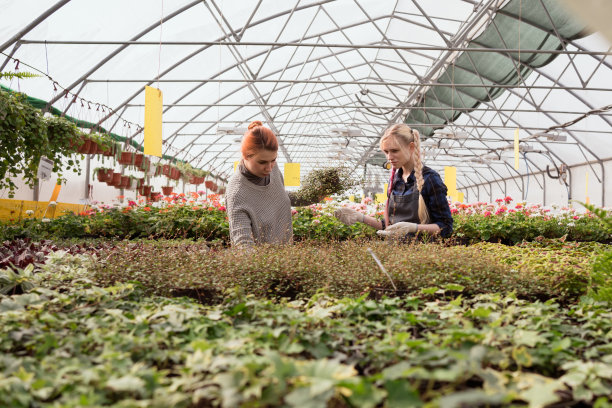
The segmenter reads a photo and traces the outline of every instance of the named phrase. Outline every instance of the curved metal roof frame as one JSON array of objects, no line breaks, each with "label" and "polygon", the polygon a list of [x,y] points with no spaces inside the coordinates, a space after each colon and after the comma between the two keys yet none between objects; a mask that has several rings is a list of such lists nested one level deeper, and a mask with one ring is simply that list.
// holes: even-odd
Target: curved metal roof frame
[{"label": "curved metal roof frame", "polygon": [[[236,61],[189,89],[164,108],[164,113],[187,104],[180,103],[212,81],[229,81],[221,77],[228,73],[238,73],[244,84],[229,90],[188,117],[165,138],[165,153],[170,153],[197,166],[214,167],[222,174],[230,174],[236,154],[224,135],[205,145],[198,143],[220,123],[243,124],[260,117],[278,134],[285,161],[303,161],[306,170],[320,165],[332,142],[328,129],[334,127],[357,126],[364,130],[358,147],[362,155],[351,157],[356,167],[362,166],[374,151],[381,133],[389,124],[399,122],[411,107],[411,102],[430,87],[440,69],[452,63],[463,43],[485,25],[494,24],[493,17],[506,1],[502,0],[475,1],[459,0],[475,7],[455,34],[435,24],[445,17],[426,11],[422,0],[395,0],[392,12],[371,17],[363,0],[339,2],[355,6],[361,17],[345,25],[338,24],[326,6],[338,1],[326,0],[305,4],[297,2],[276,13],[257,19],[256,14],[261,11],[262,0],[255,1],[245,24],[233,27],[214,0],[186,3],[164,17],[164,24],[170,24],[173,18],[203,4],[222,32],[221,36],[176,61],[158,75],[161,80],[175,69],[186,64],[196,56],[215,46],[228,48]],[[577,41],[561,39],[555,27],[550,34],[560,39],[567,58],[565,69],[555,78],[543,68],[535,68],[536,77],[515,88],[508,87],[504,97],[480,102],[483,108],[463,111],[459,120],[448,118],[443,110],[429,110],[428,114],[441,117],[448,125],[467,128],[476,135],[430,157],[436,168],[453,163],[452,157],[482,156],[478,151],[497,152],[501,143],[512,141],[497,128],[513,126],[528,131],[530,135],[559,123],[566,112],[543,109],[542,105],[556,89],[564,90],[580,107],[572,112],[577,114],[598,108],[584,97],[583,90],[612,91],[588,86],[598,69],[612,70],[608,52],[592,52]],[[115,57],[137,46],[138,40],[160,27],[161,22],[155,22],[105,56],[65,89],[75,95],[63,109],[66,113],[87,84],[106,80],[92,77],[100,67],[112,62]],[[492,180],[502,181],[523,174],[515,170],[508,159],[500,161],[502,166],[492,163],[471,167],[479,180],[474,180],[465,171],[458,179],[458,185],[465,187]],[[401,22],[436,33],[439,42],[430,41],[431,49],[406,46],[386,33],[393,22]],[[568,144],[578,146],[583,162],[590,166],[600,183],[605,179],[603,161],[611,158],[606,149],[595,151],[578,133],[581,129],[566,129],[572,140]],[[250,29],[278,21],[274,39],[267,49],[244,56],[237,46]],[[61,0],[0,46],[0,52],[14,45],[1,67],[22,53],[22,44],[38,43],[23,38],[41,22],[61,9],[70,0]],[[523,157],[536,171],[542,171],[547,160],[565,162],[553,143],[533,138],[545,160]],[[279,41],[296,13],[308,9],[317,10],[303,33],[295,33],[292,41]],[[100,119],[100,125],[114,119],[113,128],[121,115],[130,116],[130,109],[140,105],[130,103],[142,95],[141,89],[113,107],[114,112]],[[180,132],[188,126],[192,127],[215,107],[233,108],[221,116],[208,121],[185,142]],[[274,51],[294,46],[293,53],[284,66],[268,71],[263,70]],[[367,27],[377,33],[374,41],[356,44],[347,31],[357,27]],[[392,51],[398,60],[378,59],[379,55],[372,61],[360,50],[366,46],[378,46],[383,51]],[[515,114],[522,111],[536,111],[552,125],[538,128]],[[586,82],[578,72],[579,59],[591,57],[598,62]],[[305,59],[295,58],[299,46],[311,46],[310,39],[329,52],[313,57],[314,46]],[[310,33],[310,29],[320,13],[333,23],[328,29]],[[432,61],[429,69],[420,74],[409,61],[413,57]],[[391,81],[380,72],[384,69],[396,71],[413,81]],[[326,42],[325,36],[339,34],[346,42],[345,48]],[[241,104],[222,103],[243,94],[247,89],[253,98]],[[576,73],[582,86],[573,86],[562,79],[569,69],[568,77]],[[299,77],[293,81],[282,79],[285,73],[301,66]],[[346,53],[359,55],[359,63],[346,64],[342,58]],[[510,58],[517,69],[526,65],[507,52],[492,50]],[[406,18],[401,7],[415,7],[415,18]],[[494,82],[474,68],[483,86]],[[542,97],[533,95],[529,86],[549,91]],[[304,78],[302,72],[309,63],[316,67]],[[255,73],[248,64],[257,62],[264,58]],[[257,87],[275,80],[270,91]],[[612,122],[605,113],[598,116],[609,126]],[[364,101],[354,96],[359,89],[365,91]],[[466,156],[457,153],[449,154],[450,149],[467,150]],[[62,91],[49,101],[49,106],[62,98]],[[449,48],[446,52],[434,49],[442,43]],[[297,84],[304,84],[302,92],[294,93]],[[335,79],[339,74],[348,75],[350,80]],[[156,81],[150,79],[136,80],[151,85]],[[536,23],[525,17],[522,21],[537,27]],[[359,75],[363,68],[369,68],[369,75]],[[235,119],[239,112],[245,113],[241,120]],[[593,163],[600,163],[600,171],[595,170]],[[384,171],[373,172],[384,179]],[[492,118],[485,118],[488,112],[495,112]],[[550,81],[553,85],[541,85],[544,80]],[[389,100],[394,106],[380,105]],[[328,62],[339,68],[328,69]],[[131,137],[141,138],[138,130]],[[383,30],[377,23],[387,23]],[[439,51],[436,57],[427,53]],[[418,21],[419,12],[425,21]],[[279,95],[279,101],[269,101]],[[212,146],[223,149],[213,151]],[[230,152],[234,156],[221,156]]]}]

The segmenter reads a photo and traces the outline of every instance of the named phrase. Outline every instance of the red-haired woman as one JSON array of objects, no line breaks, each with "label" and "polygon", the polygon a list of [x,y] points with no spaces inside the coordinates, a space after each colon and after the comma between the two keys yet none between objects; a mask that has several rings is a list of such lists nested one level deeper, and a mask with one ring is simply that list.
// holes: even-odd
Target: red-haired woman
[{"label": "red-haired woman", "polygon": [[393,166],[387,194],[388,198],[383,222],[346,207],[337,210],[335,215],[338,219],[346,224],[350,225],[356,222],[363,222],[379,230],[379,235],[404,237],[409,234],[414,234],[418,231],[438,234],[443,237],[449,237],[453,229],[453,220],[446,196],[447,188],[437,172],[423,165],[420,147],[420,139],[419,132],[404,124],[396,124],[386,130],[380,141],[380,147],[389,162]]},{"label": "red-haired woman", "polygon": [[259,121],[254,121],[249,126],[247,131],[243,137],[241,148],[242,158],[238,165],[237,170],[229,180],[226,192],[226,202],[230,232],[231,244],[238,247],[251,247],[255,244],[264,243],[271,243],[282,244],[291,242],[293,234],[292,227],[291,205],[306,205],[311,203],[297,203],[290,194],[285,191],[283,177],[276,163],[278,147],[278,141],[273,132]]}]

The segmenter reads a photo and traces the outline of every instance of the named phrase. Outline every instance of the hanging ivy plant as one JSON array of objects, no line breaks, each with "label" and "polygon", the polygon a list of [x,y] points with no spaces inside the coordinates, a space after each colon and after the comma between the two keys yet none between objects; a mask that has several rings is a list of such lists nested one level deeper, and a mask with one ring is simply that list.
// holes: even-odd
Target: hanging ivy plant
[{"label": "hanging ivy plant", "polygon": [[8,197],[13,198],[17,186],[11,178],[20,177],[30,188],[35,185],[40,157],[45,156],[54,162],[53,171],[62,179],[62,171],[71,170],[80,175],[80,160],[76,157],[70,157],[66,163],[62,163],[62,156],[71,156],[82,142],[83,135],[74,124],[61,117],[53,117],[45,118],[39,110],[25,103],[23,95],[0,91],[0,189],[8,189]]}]

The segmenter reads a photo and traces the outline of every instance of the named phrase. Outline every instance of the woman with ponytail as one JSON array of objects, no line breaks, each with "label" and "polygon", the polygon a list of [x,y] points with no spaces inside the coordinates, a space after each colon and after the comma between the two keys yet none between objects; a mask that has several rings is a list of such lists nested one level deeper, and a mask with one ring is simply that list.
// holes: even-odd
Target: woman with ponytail
[{"label": "woman with ponytail", "polygon": [[345,207],[336,211],[336,218],[348,225],[361,221],[379,230],[377,234],[385,236],[398,236],[402,237],[422,231],[446,237],[452,235],[453,221],[446,195],[447,189],[437,172],[423,165],[420,146],[420,134],[404,124],[396,124],[386,130],[380,141],[380,147],[392,167],[383,222]]},{"label": "woman with ponytail", "polygon": [[226,192],[226,203],[229,223],[231,244],[238,247],[247,248],[260,243],[268,243],[281,244],[290,243],[293,237],[291,205],[307,205],[311,202],[298,202],[299,199],[285,191],[283,177],[276,163],[278,147],[278,141],[273,132],[259,121],[254,121],[249,126],[243,137],[241,147],[242,158],[238,165],[237,170],[229,180]]}]

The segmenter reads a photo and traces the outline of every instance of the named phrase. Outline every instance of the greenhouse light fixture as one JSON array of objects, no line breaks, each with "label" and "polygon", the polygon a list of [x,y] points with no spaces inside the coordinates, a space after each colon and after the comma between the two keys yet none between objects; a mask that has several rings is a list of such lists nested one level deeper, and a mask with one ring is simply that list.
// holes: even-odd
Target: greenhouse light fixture
[{"label": "greenhouse light fixture", "polygon": [[364,132],[360,129],[338,128],[332,128],[331,131],[332,134],[342,136],[349,137],[364,136]]},{"label": "greenhouse light fixture", "polygon": [[217,129],[217,135],[243,135],[248,130],[247,128],[243,128],[227,126],[218,126]]},{"label": "greenhouse light fixture", "polygon": [[466,131],[460,130],[457,131],[453,130],[436,129],[433,133],[440,136],[445,137],[452,139],[463,140],[468,139],[469,135]]},{"label": "greenhouse light fixture", "polygon": [[565,135],[561,135],[557,133],[547,133],[543,132],[545,133],[538,133],[533,136],[536,137],[544,137],[549,141],[554,141],[563,142],[567,141],[567,136]]}]

